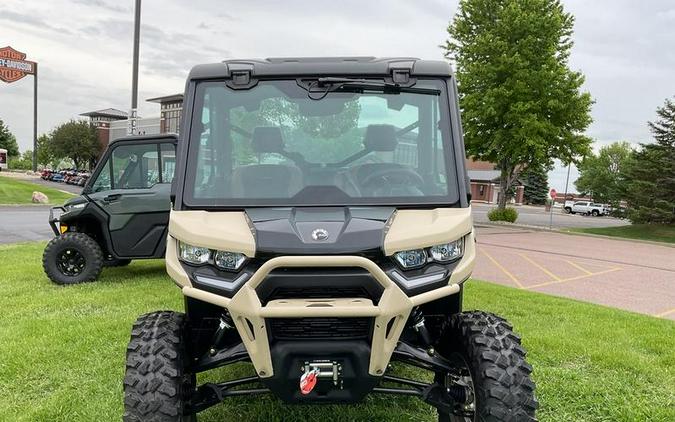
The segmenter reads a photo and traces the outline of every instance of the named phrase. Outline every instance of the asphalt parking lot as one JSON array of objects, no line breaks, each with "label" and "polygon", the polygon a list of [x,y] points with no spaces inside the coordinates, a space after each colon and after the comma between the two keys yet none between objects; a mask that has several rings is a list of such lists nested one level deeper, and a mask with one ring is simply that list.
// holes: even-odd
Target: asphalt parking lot
[{"label": "asphalt parking lot", "polygon": [[[630,224],[629,221],[606,216],[598,217],[566,214],[559,208],[554,208],[552,215],[552,228],[586,228],[599,227],[618,226]],[[525,225],[544,227],[548,228],[551,221],[551,213],[545,211],[543,207],[529,206],[518,206],[515,207],[519,214],[517,223]],[[474,218],[474,222],[479,223],[488,222],[487,214],[489,210],[497,206],[493,204],[472,203],[472,213]]]},{"label": "asphalt parking lot", "polygon": [[571,298],[675,320],[675,248],[639,242],[563,234],[559,233],[496,227],[481,227],[477,229],[478,254],[474,277],[480,279],[518,288]]}]

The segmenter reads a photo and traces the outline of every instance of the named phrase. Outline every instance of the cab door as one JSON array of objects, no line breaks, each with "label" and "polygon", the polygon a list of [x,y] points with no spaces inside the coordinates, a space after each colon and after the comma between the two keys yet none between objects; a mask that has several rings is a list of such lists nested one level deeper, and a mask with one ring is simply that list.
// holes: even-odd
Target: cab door
[{"label": "cab door", "polygon": [[164,253],[170,207],[170,191],[175,169],[175,138],[162,138],[160,139],[124,141],[114,143],[107,155],[107,161],[97,176],[88,195],[107,216],[109,238],[114,254],[122,258],[162,257]]}]

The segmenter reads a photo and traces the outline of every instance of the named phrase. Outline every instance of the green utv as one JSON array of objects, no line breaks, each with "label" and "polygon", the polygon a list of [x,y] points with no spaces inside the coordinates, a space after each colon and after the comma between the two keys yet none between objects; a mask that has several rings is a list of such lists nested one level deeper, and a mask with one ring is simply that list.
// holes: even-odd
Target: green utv
[{"label": "green utv", "polygon": [[[173,185],[166,251],[167,272],[185,296],[185,312],[161,311],[143,315],[134,324],[128,346],[124,387],[124,421],[191,421],[201,411],[236,396],[271,394],[288,403],[356,403],[369,394],[415,396],[437,409],[439,421],[534,421],[537,403],[524,348],[508,321],[483,311],[462,312],[462,292],[475,264],[476,249],[455,80],[448,63],[407,58],[291,58],[258,60],[235,60],[193,67],[187,81],[177,170]],[[252,363],[251,376],[198,385],[196,374],[244,361]],[[413,380],[395,373],[393,362],[430,372],[433,376]]]},{"label": "green utv", "polygon": [[176,135],[129,136],[111,142],[84,188],[81,195],[69,200],[62,207],[54,207],[50,210],[49,223],[55,235],[45,248],[43,255],[43,270],[54,283],[65,285],[93,281],[98,278],[103,266],[126,266],[134,259],[164,258],[170,205],[169,195],[176,165]]}]

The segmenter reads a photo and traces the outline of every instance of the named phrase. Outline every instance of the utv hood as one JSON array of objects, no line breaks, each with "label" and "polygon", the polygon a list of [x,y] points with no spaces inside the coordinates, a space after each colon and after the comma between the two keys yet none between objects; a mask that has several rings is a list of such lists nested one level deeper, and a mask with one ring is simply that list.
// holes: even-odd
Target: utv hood
[{"label": "utv hood", "polygon": [[253,208],[244,210],[255,231],[257,253],[265,255],[313,255],[356,254],[383,249],[386,227],[395,210],[391,207],[353,207],[307,208],[298,207],[294,208]]}]

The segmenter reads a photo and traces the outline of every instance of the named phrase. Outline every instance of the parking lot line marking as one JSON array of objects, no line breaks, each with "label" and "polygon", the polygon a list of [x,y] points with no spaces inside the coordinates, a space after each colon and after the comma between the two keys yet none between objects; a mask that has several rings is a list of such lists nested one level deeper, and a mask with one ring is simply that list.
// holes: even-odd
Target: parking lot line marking
[{"label": "parking lot line marking", "polygon": [[580,270],[588,275],[593,275],[593,273],[584,268],[577,264],[571,261],[567,260],[564,261],[567,262],[567,263]]},{"label": "parking lot line marking", "polygon": [[511,273],[504,267],[498,262],[489,254],[483,249],[481,249],[481,250],[486,257],[505,274],[520,288],[524,288],[523,284]]},{"label": "parking lot line marking", "polygon": [[653,315],[656,317],[664,317],[670,314],[675,313],[675,308],[674,308],[667,311]]},{"label": "parking lot line marking", "polygon": [[561,278],[554,274],[544,267],[534,261],[530,258],[523,254],[517,254],[519,255],[533,265],[548,275],[552,278],[557,281],[561,281]]},{"label": "parking lot line marking", "polygon": [[557,284],[589,278],[594,276],[608,273],[621,270],[622,269],[618,267],[610,268],[610,269],[588,274],[581,275],[564,279],[561,279],[554,281],[545,282],[538,284],[526,287],[526,289],[531,289],[550,285]]}]

